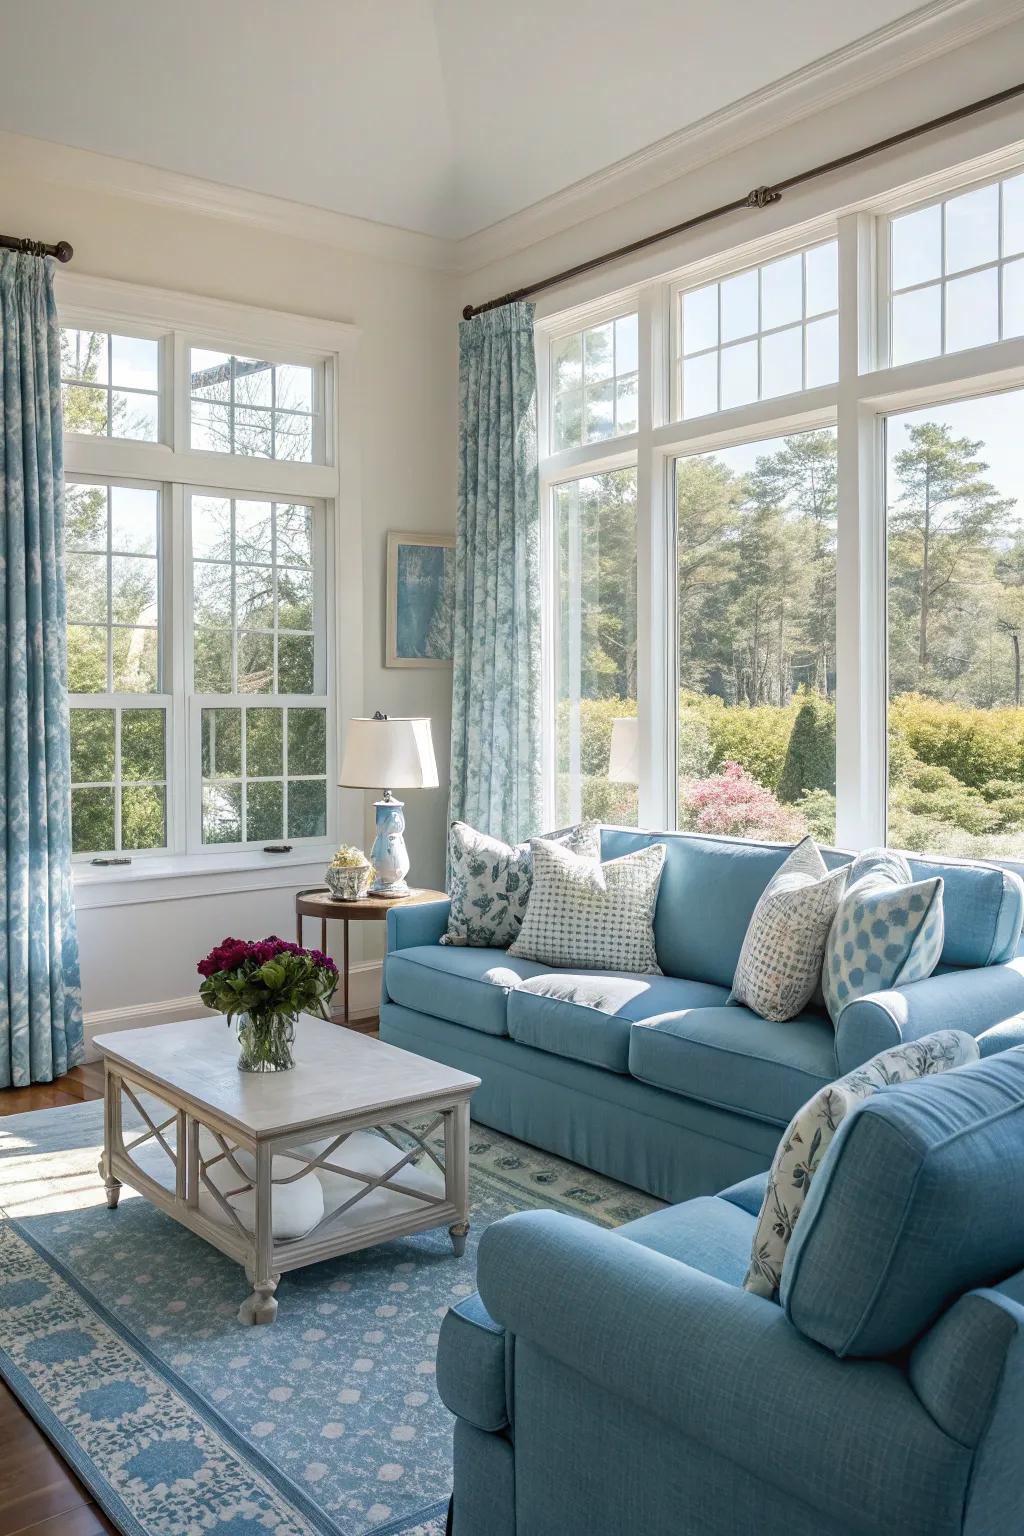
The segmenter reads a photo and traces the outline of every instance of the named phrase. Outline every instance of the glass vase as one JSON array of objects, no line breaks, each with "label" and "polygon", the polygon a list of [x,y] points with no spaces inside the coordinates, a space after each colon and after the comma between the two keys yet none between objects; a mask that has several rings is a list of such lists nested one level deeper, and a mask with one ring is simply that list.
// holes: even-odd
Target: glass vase
[{"label": "glass vase", "polygon": [[295,1017],[284,1013],[268,1013],[264,1014],[242,1013],[237,1016],[236,1031],[239,1047],[238,1069],[243,1072],[270,1073],[287,1071],[295,1065],[292,1052],[295,1030]]}]

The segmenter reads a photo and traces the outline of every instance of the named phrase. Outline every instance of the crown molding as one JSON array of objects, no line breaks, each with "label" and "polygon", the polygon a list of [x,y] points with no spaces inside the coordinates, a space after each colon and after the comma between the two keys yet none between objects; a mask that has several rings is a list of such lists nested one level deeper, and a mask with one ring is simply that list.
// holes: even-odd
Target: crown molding
[{"label": "crown molding", "polygon": [[62,184],[267,230],[288,237],[341,248],[354,253],[442,271],[454,271],[456,241],[381,223],[104,154],[12,132],[0,131],[0,166],[48,183]]},{"label": "crown molding", "polygon": [[457,245],[458,273],[467,275],[678,179],[699,168],[843,102],[864,89],[883,83],[1024,18],[1024,0],[933,0],[916,11],[836,51],[488,227],[462,238]]}]

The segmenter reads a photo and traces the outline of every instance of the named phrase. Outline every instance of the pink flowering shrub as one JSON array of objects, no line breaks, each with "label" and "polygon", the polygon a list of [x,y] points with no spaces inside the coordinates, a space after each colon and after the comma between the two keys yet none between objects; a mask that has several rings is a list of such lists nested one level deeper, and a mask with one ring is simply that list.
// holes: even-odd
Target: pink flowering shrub
[{"label": "pink flowering shrub", "polygon": [[682,818],[687,830],[718,835],[756,837],[771,841],[789,841],[802,835],[806,830],[800,817],[794,810],[781,804],[772,793],[735,761],[725,761],[717,774],[693,781],[681,791]]}]

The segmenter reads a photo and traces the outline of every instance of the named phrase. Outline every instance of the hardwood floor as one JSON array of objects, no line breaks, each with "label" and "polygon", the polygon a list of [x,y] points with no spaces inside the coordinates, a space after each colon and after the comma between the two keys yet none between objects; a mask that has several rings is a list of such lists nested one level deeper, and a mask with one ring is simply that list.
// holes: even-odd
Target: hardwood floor
[{"label": "hardwood floor", "polygon": [[[0,1383],[0,1536],[100,1536],[117,1530],[6,1386]],[[103,1071],[100,1063],[90,1063],[77,1068],[52,1084],[38,1084],[27,1088],[0,1090],[0,1117],[103,1097]],[[378,1021],[375,1015],[351,1020],[349,1027],[361,1033],[377,1033]]]},{"label": "hardwood floor", "polygon": [[[6,1386],[0,1381],[0,1511],[0,1536],[94,1536],[117,1530]],[[52,1084],[38,1084],[27,1088],[0,1090],[0,1117],[102,1097],[102,1066],[94,1063],[80,1067]]]}]

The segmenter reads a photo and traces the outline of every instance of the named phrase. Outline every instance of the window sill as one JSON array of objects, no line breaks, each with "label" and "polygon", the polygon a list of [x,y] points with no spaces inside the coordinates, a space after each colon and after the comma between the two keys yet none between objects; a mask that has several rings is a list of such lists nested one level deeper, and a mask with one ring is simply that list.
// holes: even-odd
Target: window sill
[{"label": "window sill", "polygon": [[323,883],[323,870],[333,851],[333,845],[326,841],[295,848],[290,854],[275,855],[257,851],[233,850],[229,852],[146,857],[128,866],[105,867],[88,864],[72,865],[76,909],[80,910],[210,896],[240,892]]}]

